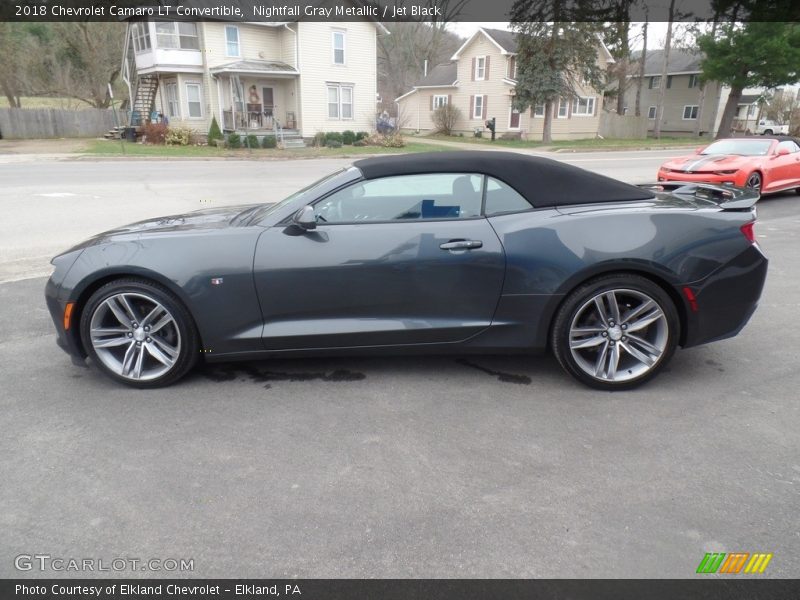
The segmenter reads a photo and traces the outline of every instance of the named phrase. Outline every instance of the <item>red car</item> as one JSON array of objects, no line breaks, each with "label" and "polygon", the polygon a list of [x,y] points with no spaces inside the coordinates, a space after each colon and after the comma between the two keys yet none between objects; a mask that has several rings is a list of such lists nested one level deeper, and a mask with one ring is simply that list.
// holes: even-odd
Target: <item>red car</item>
[{"label": "red car", "polygon": [[697,150],[695,154],[670,160],[661,166],[658,173],[658,181],[673,181],[702,182],[733,185],[758,189],[762,194],[794,189],[800,194],[800,144],[796,138],[781,136],[748,137],[720,139],[703,148]]}]

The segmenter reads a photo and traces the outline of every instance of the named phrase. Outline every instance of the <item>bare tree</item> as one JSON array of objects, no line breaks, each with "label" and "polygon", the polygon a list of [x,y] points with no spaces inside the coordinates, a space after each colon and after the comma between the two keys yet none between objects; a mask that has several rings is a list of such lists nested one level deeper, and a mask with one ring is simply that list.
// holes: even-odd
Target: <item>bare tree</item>
[{"label": "bare tree", "polygon": [[660,139],[661,135],[661,128],[663,117],[664,103],[667,81],[668,66],[675,14],[675,0],[671,0],[669,10],[668,23],[663,54],[663,58],[656,112],[656,117],[653,134],[655,138]]},{"label": "bare tree", "polygon": [[645,65],[647,57],[647,46],[648,20],[647,8],[645,8],[645,21],[644,21],[642,34],[643,38],[643,47],[640,59],[638,77],[635,100],[635,116],[641,116],[641,99],[645,73]]},{"label": "bare tree", "polygon": [[461,117],[461,112],[459,108],[454,105],[448,103],[435,109],[432,115],[432,120],[435,127],[435,133],[439,133],[450,136],[457,123]]}]

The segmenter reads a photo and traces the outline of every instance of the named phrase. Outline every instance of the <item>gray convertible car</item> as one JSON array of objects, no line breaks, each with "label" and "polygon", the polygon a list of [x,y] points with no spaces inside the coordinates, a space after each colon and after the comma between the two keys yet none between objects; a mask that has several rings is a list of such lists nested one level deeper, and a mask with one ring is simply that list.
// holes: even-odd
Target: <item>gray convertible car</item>
[{"label": "gray convertible car", "polygon": [[280,202],[206,210],[143,221],[101,234],[52,259],[55,269],[45,289],[60,346],[78,360],[89,358],[114,380],[137,387],[163,386],[179,380],[201,359],[209,362],[307,355],[399,353],[495,353],[552,351],[566,371],[589,386],[610,390],[630,388],[647,381],[666,365],[677,346],[688,347],[737,335],[755,310],[766,277],[767,261],[754,238],[756,192],[732,187],[682,183],[633,186],[552,160],[502,152],[452,152],[369,158],[333,173]]}]

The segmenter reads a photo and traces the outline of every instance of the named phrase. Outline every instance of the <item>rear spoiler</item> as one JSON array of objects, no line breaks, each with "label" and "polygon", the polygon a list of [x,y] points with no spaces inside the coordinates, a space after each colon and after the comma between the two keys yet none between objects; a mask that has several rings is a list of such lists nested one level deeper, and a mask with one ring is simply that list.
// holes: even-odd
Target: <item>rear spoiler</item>
[{"label": "rear spoiler", "polygon": [[637,185],[638,187],[656,192],[666,192],[681,196],[688,196],[713,202],[723,210],[730,211],[750,211],[760,198],[760,192],[747,188],[706,183],[662,182],[657,183]]}]

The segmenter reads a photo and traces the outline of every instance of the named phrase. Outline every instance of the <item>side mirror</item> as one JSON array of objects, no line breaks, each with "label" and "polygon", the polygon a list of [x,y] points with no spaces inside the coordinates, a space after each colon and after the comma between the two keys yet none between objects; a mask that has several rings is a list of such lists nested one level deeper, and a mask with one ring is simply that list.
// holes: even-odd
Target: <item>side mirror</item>
[{"label": "side mirror", "polygon": [[784,156],[790,154],[790,153],[789,149],[785,147],[782,147],[778,149],[776,154],[779,156]]},{"label": "side mirror", "polygon": [[293,215],[292,222],[295,225],[305,230],[311,230],[315,229],[317,225],[313,207],[308,204],[300,209]]}]

